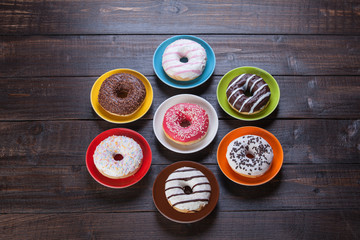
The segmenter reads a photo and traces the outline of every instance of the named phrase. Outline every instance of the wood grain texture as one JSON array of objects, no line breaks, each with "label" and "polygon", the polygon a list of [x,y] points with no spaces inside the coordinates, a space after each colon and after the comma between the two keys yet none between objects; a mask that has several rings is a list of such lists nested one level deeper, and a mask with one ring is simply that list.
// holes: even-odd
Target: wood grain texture
[{"label": "wood grain texture", "polygon": [[359,223],[360,214],[359,210],[345,210],[341,211],[335,210],[322,211],[252,212],[219,212],[215,210],[208,218],[193,224],[179,224],[171,222],[157,212],[133,213],[108,213],[96,214],[92,213],[70,214],[8,214],[0,216],[1,229],[0,234],[6,239],[125,239],[142,239],[145,235],[149,239],[238,239],[240,235],[242,239],[276,239],[280,236],[287,239],[356,239],[360,238]]},{"label": "wood grain texture", "polygon": [[[147,175],[138,183],[131,187],[124,189],[111,189],[104,187],[92,179],[85,166],[14,167],[5,167],[0,169],[1,179],[1,213],[58,213],[81,212],[131,212],[156,211],[152,196],[152,187],[156,177],[166,166],[162,165],[153,165]],[[234,183],[224,176],[217,165],[207,165],[217,178],[221,188],[217,211],[243,211],[252,210],[256,211],[271,210],[346,209],[358,209],[358,200],[360,196],[359,186],[360,164],[337,165],[321,164],[303,164],[301,165],[285,165],[277,176],[267,184],[256,187],[246,187]]]},{"label": "wood grain texture", "polygon": [[97,2],[88,0],[84,1],[63,1],[57,0],[42,2],[30,0],[20,1],[5,0],[0,3],[0,33],[5,34],[138,34],[173,34],[190,33],[194,34],[205,33],[220,34],[224,33],[239,34],[257,33],[315,34],[360,34],[360,6],[358,2],[349,0],[340,2],[335,0],[325,1],[297,0],[293,1],[279,0],[264,1],[258,0],[246,0],[242,1],[228,0],[219,2],[215,0],[187,1],[176,1],[172,0],[162,1],[127,0],[118,2],[107,0]]},{"label": "wood grain texture", "polygon": [[[128,35],[110,36],[97,35],[93,36],[0,36],[0,62],[1,66],[0,77],[71,76],[99,76],[105,72],[117,68],[129,68],[137,70],[146,75],[154,75],[152,60],[155,51],[159,44],[171,36],[155,35]],[[273,35],[209,35],[201,37],[210,44],[216,54],[216,64],[215,75],[222,75],[234,68],[242,66],[254,66],[264,69],[274,75],[359,75],[360,51],[359,36],[333,36]]]},{"label": "wood grain texture", "polygon": [[[47,78],[10,78],[0,79],[0,120],[12,121],[17,120],[48,120],[71,119],[100,119],[92,109],[89,97],[92,85],[96,81],[97,77],[51,77]],[[352,118],[356,119],[360,117],[360,77],[356,76],[274,76],[280,86],[281,98],[277,110],[267,118],[273,119],[286,118],[326,118],[347,119]],[[175,95],[185,93],[198,95],[204,98],[212,104],[216,110],[220,119],[230,119],[231,117],[222,110],[218,103],[215,93],[221,76],[214,76],[206,83],[194,89],[184,90],[170,88],[154,76],[147,76],[152,85],[155,96],[152,106],[149,111],[142,119],[152,119],[155,112],[159,105],[168,98]]]},{"label": "wood grain texture", "polygon": [[[220,120],[218,132],[213,142],[201,152],[186,155],[175,153],[162,146],[155,137],[152,127],[153,122],[149,121],[139,121],[129,125],[121,126],[101,121],[74,121],[26,122],[0,122],[0,167],[33,166],[84,165],[86,150],[92,140],[100,133],[110,128],[125,127],[132,129],[142,134],[149,143],[153,153],[153,164],[167,164],[186,159],[199,161],[210,164],[217,164],[216,156],[217,148],[222,138],[229,132],[236,128],[249,125],[249,123],[236,120]],[[284,163],[302,164],[307,163],[334,163],[338,164],[359,163],[360,139],[360,120],[313,120],[265,120],[251,124],[266,129],[275,135],[282,145],[284,153]]]},{"label": "wood grain texture", "polygon": [[[293,0],[224,0],[180,0],[125,0],[121,1],[65,0],[2,0],[0,7],[0,239],[145,239],[301,239],[360,239],[360,159],[360,2],[355,0]],[[202,221],[192,224],[179,224],[169,221],[157,211],[152,198],[152,187],[157,175],[169,164],[183,160],[192,160],[203,164],[213,172],[220,185],[219,201],[214,211]],[[145,177],[135,185],[124,189],[110,189],[96,182],[88,173],[85,163],[85,153],[91,141],[101,132],[116,127],[130,128],[142,134],[150,144],[153,156],[151,168]],[[278,138],[284,150],[284,163],[278,175],[268,183],[255,187],[245,187],[232,182],[219,169],[216,158],[217,148],[222,138],[233,129],[250,125],[266,129]],[[187,155],[173,153],[158,142],[153,132],[153,116],[158,106],[171,96],[184,93],[199,95],[209,101],[217,111],[219,118],[219,130],[213,142],[200,152]],[[129,68],[137,70],[148,77],[154,89],[153,105],[144,117],[132,123],[121,125],[111,124],[99,118],[91,108],[89,97],[91,86],[100,74],[115,68]],[[270,72],[277,79],[281,92],[280,102],[273,114],[259,121],[246,122],[233,119],[220,108],[216,96],[217,83],[225,73],[240,66],[255,66]],[[203,85],[194,89],[182,90],[170,88],[156,77],[152,65],[154,50],[167,38],[181,34],[191,34],[201,38],[210,44],[216,55],[216,68],[213,76]]]}]

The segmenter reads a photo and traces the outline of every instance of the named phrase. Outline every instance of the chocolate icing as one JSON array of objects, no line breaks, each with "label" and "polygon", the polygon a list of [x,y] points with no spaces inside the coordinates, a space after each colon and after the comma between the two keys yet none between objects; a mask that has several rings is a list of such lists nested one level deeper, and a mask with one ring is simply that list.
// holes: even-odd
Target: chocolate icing
[{"label": "chocolate icing", "polygon": [[[229,104],[234,108],[240,112],[249,113],[251,114],[260,110],[267,104],[270,98],[270,89],[262,78],[254,74],[244,74],[237,76],[231,80],[228,86],[226,93]],[[250,97],[246,96],[245,93],[247,91],[251,92],[252,96]]]},{"label": "chocolate icing", "polygon": [[[171,197],[178,196],[187,195],[190,193],[186,193],[184,190],[184,193],[180,193],[171,195],[166,198],[170,199]],[[211,193],[211,191],[209,190],[199,190],[201,191],[197,191],[191,192],[195,194],[196,193],[201,193],[206,192]]]},{"label": "chocolate icing", "polygon": [[173,207],[179,204],[194,202],[202,201],[204,202],[208,202],[208,199],[204,198],[202,199],[198,198],[200,199],[194,199],[181,201],[177,202],[172,205]]},{"label": "chocolate icing", "polygon": [[166,182],[177,180],[178,180],[188,181],[194,178],[201,178],[205,176],[203,175],[195,175],[190,177],[184,178],[174,178],[166,180]]},{"label": "chocolate icing", "polygon": [[125,116],[125,115],[129,115],[137,111],[144,101],[146,94],[146,90],[144,85],[141,80],[130,74],[124,73],[118,73],[120,74],[115,74],[107,78],[102,84],[99,91],[98,100],[99,103],[105,110],[114,114]]}]

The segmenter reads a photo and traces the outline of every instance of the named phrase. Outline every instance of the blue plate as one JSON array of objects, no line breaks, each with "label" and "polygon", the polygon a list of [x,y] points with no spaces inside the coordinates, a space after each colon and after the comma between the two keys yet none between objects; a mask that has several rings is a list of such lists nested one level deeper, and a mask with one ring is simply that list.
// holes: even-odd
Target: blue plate
[{"label": "blue plate", "polygon": [[[153,67],[155,72],[159,79],[169,86],[180,89],[187,89],[196,87],[208,80],[213,73],[215,68],[216,60],[214,52],[210,46],[203,40],[197,37],[189,35],[179,35],[170,38],[161,43],[156,50],[153,57]],[[175,80],[171,78],[167,75],[163,69],[162,64],[162,56],[167,46],[179,39],[189,39],[194,41],[200,44],[206,51],[207,57],[207,61],[206,66],[203,72],[200,76],[195,79],[188,81],[181,81]]]}]

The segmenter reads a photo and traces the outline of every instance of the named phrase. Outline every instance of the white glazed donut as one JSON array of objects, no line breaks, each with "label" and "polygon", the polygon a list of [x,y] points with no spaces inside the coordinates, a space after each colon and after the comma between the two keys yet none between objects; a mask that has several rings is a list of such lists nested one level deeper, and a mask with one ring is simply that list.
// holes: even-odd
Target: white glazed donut
[{"label": "white glazed donut", "polygon": [[[179,39],[168,45],[164,52],[162,59],[162,65],[164,70],[168,76],[176,80],[185,81],[192,80],[200,76],[205,68],[207,57],[205,49],[198,43],[194,41],[187,39]],[[186,63],[179,60],[183,58],[188,60]]]},{"label": "white glazed donut", "polygon": [[[136,141],[131,138],[124,136],[110,136],[101,142],[96,148],[93,157],[95,165],[101,174],[107,177],[117,179],[121,178],[125,178],[132,175],[136,173],[142,164],[143,154],[142,150],[140,146]],[[115,160],[114,156],[119,154],[122,155],[123,159],[119,161]]]},{"label": "white glazed donut", "polygon": [[248,177],[258,177],[262,175],[270,168],[273,158],[273,151],[271,147],[267,141],[260,136],[252,135],[244,135],[232,141],[229,145],[227,149],[226,157],[231,168],[236,172],[241,175]]},{"label": "white glazed donut", "polygon": [[194,168],[190,167],[183,167],[177,169],[172,173],[170,174],[165,183],[165,194],[171,206],[176,210],[180,212],[188,213],[200,211],[204,206],[208,204],[211,192],[211,187],[209,181],[205,175],[200,171]]}]

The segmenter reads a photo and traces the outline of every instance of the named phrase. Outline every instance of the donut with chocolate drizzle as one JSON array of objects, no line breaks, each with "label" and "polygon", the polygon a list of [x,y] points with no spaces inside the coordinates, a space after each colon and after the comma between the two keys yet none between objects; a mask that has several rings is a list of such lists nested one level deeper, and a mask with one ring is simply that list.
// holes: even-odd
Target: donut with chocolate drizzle
[{"label": "donut with chocolate drizzle", "polygon": [[250,115],[255,114],[259,112],[265,108],[268,104],[271,96],[270,88],[262,78],[254,74],[242,74],[238,76],[231,80],[226,90],[227,101],[233,109],[240,113]]},{"label": "donut with chocolate drizzle", "polygon": [[191,167],[183,167],[177,169],[172,173],[170,174],[165,183],[165,194],[168,201],[171,206],[176,210],[180,212],[188,213],[192,213],[197,212],[204,208],[208,203],[210,198],[211,192],[211,188],[210,183],[206,176],[199,170]]},{"label": "donut with chocolate drizzle", "polygon": [[104,110],[113,114],[121,116],[127,116],[132,114],[136,112],[142,105],[145,99],[146,95],[146,89],[144,85],[141,80],[134,76],[130,74],[124,73],[120,73],[109,76],[102,84],[99,91],[98,100],[99,103]]}]

